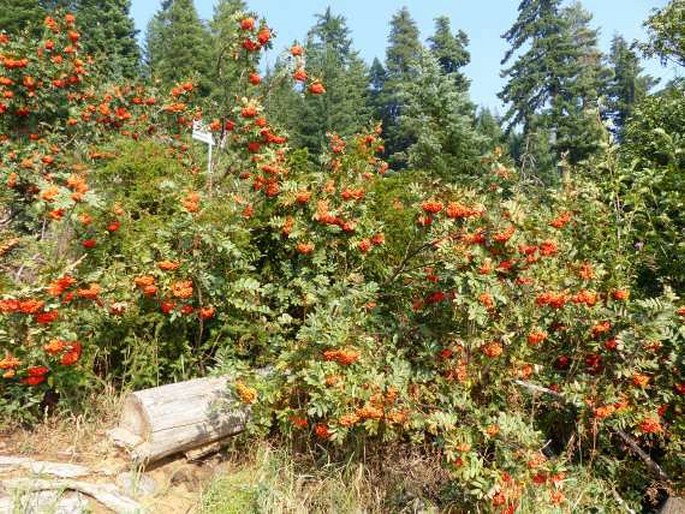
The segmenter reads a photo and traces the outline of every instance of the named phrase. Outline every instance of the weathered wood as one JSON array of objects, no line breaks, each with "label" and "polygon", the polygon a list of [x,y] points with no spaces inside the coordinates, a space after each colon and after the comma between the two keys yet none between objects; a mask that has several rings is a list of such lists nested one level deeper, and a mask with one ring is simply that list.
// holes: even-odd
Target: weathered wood
[{"label": "weathered wood", "polygon": [[64,478],[76,478],[86,476],[90,474],[90,470],[84,466],[73,464],[53,462],[41,461],[34,460],[26,457],[4,456],[0,456],[0,472],[12,471],[20,468],[31,472],[38,475],[44,474]]},{"label": "weathered wood", "polygon": [[85,496],[79,493],[70,493],[64,494],[60,491],[36,491],[23,494],[17,494],[13,497],[0,497],[0,513],[45,514],[45,513],[56,514],[80,514],[93,511],[88,501]]},{"label": "weathered wood", "polygon": [[147,464],[171,455],[209,444],[242,431],[250,415],[249,408],[242,406],[236,407],[229,391],[229,378],[225,377],[197,379],[134,392],[128,395],[123,402],[119,425],[116,429],[110,431],[110,437],[118,444],[128,449],[133,460],[140,464]]},{"label": "weathered wood", "polygon": [[685,514],[685,499],[673,496],[668,498],[664,505],[659,512],[659,514]]},{"label": "weathered wood", "polygon": [[619,436],[627,446],[637,454],[654,474],[660,479],[665,482],[669,482],[670,478],[656,462],[643,450],[639,446],[635,440],[622,430],[616,429],[612,431]]},{"label": "weathered wood", "polygon": [[188,450],[184,452],[185,458],[189,461],[199,461],[207,456],[221,451],[222,447],[226,445],[225,440],[219,440],[217,441],[203,445],[199,447]]},{"label": "weathered wood", "polygon": [[144,512],[143,507],[137,502],[119,492],[116,486],[112,484],[94,484],[80,481],[70,480],[49,480],[20,478],[4,480],[0,484],[10,491],[29,493],[39,491],[58,491],[71,490],[78,491],[91,497],[112,511],[118,514],[140,514]]}]

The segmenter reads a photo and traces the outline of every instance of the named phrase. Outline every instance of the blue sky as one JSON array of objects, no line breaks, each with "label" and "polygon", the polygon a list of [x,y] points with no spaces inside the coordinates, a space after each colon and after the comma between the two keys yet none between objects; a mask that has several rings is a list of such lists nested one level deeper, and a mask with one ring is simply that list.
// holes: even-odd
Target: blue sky
[{"label": "blue sky", "polygon": [[[277,33],[274,49],[266,59],[273,60],[276,54],[294,40],[303,40],[308,30],[314,22],[314,14],[323,12],[330,4],[333,13],[345,15],[356,48],[369,64],[375,56],[384,59],[391,16],[402,6],[406,6],[418,24],[423,41],[432,34],[435,16],[446,15],[451,18],[453,28],[465,30],[470,39],[471,64],[465,70],[471,81],[471,98],[478,104],[502,110],[496,95],[503,83],[499,76],[501,60],[506,49],[506,43],[500,37],[512,24],[516,17],[519,0],[407,0],[403,1],[385,0],[247,0],[250,9],[264,16]],[[668,0],[584,0],[583,5],[594,15],[593,26],[601,28],[600,46],[603,51],[608,51],[612,36],[618,32],[629,40],[645,38],[642,24],[653,8],[664,7]],[[132,15],[142,36],[148,21],[160,5],[160,0],[132,0]],[[648,62],[645,68],[654,76],[669,78],[675,76],[675,70],[662,68],[658,62]],[[212,18],[214,0],[194,0],[202,19]]]}]

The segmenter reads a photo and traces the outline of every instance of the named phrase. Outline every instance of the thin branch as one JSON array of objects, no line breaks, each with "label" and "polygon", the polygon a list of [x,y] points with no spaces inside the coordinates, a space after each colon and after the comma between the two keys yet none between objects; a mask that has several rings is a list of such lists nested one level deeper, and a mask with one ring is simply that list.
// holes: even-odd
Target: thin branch
[{"label": "thin branch", "polygon": [[635,440],[621,429],[613,429],[614,433],[620,437],[624,442],[628,446],[643,460],[650,470],[658,476],[661,481],[670,482],[670,478],[655,461],[653,461],[649,455],[643,450],[639,446]]},{"label": "thin branch", "polygon": [[[636,440],[621,429],[610,429],[610,431],[618,435],[631,450],[636,453],[649,469],[663,482],[670,483],[671,479],[663,470],[645,451],[641,449]],[[563,401],[568,404],[573,404],[562,394],[545,387],[519,380],[514,380],[513,383],[534,392],[547,394]]]},{"label": "thin branch", "polygon": [[[27,263],[26,261],[24,261],[19,268],[15,276],[14,281],[17,282],[20,280]],[[41,256],[41,254],[36,254],[30,258],[29,262],[37,262],[38,260]]]},{"label": "thin branch", "polygon": [[87,256],[89,254],[85,253],[82,256],[67,266],[66,267],[64,271],[66,272],[71,271],[77,267]]},{"label": "thin branch", "polygon": [[404,271],[407,264],[410,260],[420,254],[424,250],[433,246],[432,242],[424,244],[418,247],[414,251],[410,251],[411,245],[413,243],[414,239],[408,245],[404,256],[401,262],[395,269],[391,275],[383,282],[383,288],[391,283]]},{"label": "thin branch", "polygon": [[568,404],[568,400],[560,393],[548,388],[534,384],[520,380],[514,380],[513,383],[531,391],[539,393],[546,394],[550,395],[562,400]]}]

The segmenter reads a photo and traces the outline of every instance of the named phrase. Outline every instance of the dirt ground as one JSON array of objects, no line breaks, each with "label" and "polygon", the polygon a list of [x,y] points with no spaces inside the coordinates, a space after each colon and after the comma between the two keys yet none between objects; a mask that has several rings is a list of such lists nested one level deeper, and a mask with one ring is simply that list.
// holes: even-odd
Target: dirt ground
[{"label": "dirt ground", "polygon": [[[115,447],[106,432],[117,424],[114,416],[104,415],[97,421],[86,421],[82,418],[54,419],[46,421],[32,430],[17,429],[0,432],[0,457],[23,457],[38,461],[45,461],[86,466],[90,470],[90,474],[77,480],[100,484],[104,483],[117,484],[121,492],[142,504],[146,511],[152,513],[176,514],[201,512],[202,492],[216,474],[226,470],[229,465],[218,455],[208,457],[199,462],[189,463],[181,456],[164,460],[144,470],[135,469],[126,458],[125,450]],[[3,495],[1,484],[4,480],[21,477],[38,478],[29,471],[22,469],[9,470],[0,466],[0,499]],[[90,512],[112,512],[90,498]],[[133,482],[134,486],[122,486],[122,474],[129,477],[129,483]],[[140,492],[138,484],[147,484],[150,488],[147,493]]]}]

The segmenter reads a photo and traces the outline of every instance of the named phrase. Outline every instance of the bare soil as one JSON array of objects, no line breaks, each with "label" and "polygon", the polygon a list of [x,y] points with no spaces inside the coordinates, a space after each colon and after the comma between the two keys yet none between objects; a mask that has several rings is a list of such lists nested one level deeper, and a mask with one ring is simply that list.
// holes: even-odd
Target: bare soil
[{"label": "bare soil", "polygon": [[[181,456],[164,460],[145,470],[134,469],[126,457],[125,451],[114,446],[107,435],[107,431],[116,425],[116,405],[112,404],[101,416],[87,421],[82,417],[58,418],[49,419],[30,430],[17,428],[0,432],[0,456],[26,457],[36,461],[44,461],[84,465],[92,471],[89,476],[77,479],[93,483],[104,483],[117,484],[117,478],[121,473],[131,472],[135,478],[142,474],[152,479],[156,486],[153,494],[143,495],[120,488],[121,492],[136,500],[152,513],[176,514],[201,512],[201,502],[202,492],[216,474],[226,470],[228,463],[222,462],[221,456],[214,456],[197,463],[189,463]],[[0,467],[0,485],[4,479],[36,476],[29,471],[20,469],[4,471]],[[92,511],[97,513],[110,511],[91,499],[90,504]]]}]

